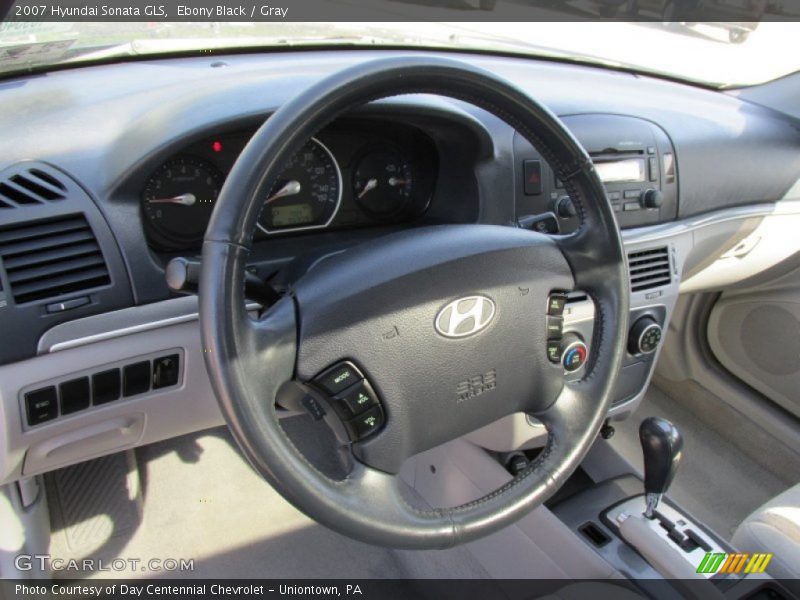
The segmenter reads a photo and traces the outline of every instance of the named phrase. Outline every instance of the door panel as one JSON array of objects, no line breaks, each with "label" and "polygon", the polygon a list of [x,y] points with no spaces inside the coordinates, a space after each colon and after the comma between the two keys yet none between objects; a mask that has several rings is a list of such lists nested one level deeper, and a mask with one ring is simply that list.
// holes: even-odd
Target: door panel
[{"label": "door panel", "polygon": [[708,324],[708,340],[713,353],[720,363],[734,375],[792,414],[800,418],[800,270],[795,270],[775,282],[746,290],[734,290],[723,292],[711,312]]}]

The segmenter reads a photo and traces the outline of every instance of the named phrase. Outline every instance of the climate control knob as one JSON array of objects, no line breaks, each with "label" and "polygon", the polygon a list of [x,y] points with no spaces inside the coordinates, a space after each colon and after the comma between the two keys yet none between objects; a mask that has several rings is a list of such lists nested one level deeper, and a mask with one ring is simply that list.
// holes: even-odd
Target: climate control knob
[{"label": "climate control knob", "polygon": [[558,343],[558,351],[559,361],[566,372],[574,372],[581,368],[586,362],[588,355],[588,349],[581,337],[573,333],[566,333]]},{"label": "climate control knob", "polygon": [[662,338],[662,327],[653,317],[645,316],[637,320],[631,328],[628,340],[628,350],[631,354],[636,355],[651,354],[656,350]]}]

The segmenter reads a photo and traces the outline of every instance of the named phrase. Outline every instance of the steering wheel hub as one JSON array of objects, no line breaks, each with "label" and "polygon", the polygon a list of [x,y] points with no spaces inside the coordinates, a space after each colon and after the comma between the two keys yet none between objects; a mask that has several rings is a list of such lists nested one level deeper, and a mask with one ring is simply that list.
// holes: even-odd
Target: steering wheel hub
[{"label": "steering wheel hub", "polygon": [[[547,359],[546,308],[550,291],[571,289],[574,281],[568,264],[555,243],[545,235],[499,226],[462,225],[425,228],[394,234],[360,246],[322,262],[297,284],[295,291],[299,323],[297,378],[306,382],[331,365],[347,358],[361,369],[382,402],[387,417],[384,431],[353,447],[357,457],[370,466],[396,474],[405,459],[518,411],[537,412],[552,404],[561,388],[560,370]],[[492,317],[469,335],[443,335],[436,323],[452,304],[466,298],[483,299],[492,306]],[[478,322],[467,313],[467,325]]]}]

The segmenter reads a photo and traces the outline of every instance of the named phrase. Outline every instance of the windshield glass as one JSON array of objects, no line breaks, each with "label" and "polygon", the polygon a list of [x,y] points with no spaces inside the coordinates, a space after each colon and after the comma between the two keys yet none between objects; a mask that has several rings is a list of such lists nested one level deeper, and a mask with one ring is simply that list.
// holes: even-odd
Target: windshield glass
[{"label": "windshield glass", "polygon": [[558,58],[637,70],[720,87],[754,85],[800,70],[800,23],[754,22],[697,23],[625,22],[551,22],[299,23],[222,22],[204,23],[137,22],[131,23],[57,23],[5,22],[0,25],[0,75],[46,68],[50,66],[127,57],[184,52],[220,51],[229,48],[262,48],[294,46],[394,46],[485,51]]}]

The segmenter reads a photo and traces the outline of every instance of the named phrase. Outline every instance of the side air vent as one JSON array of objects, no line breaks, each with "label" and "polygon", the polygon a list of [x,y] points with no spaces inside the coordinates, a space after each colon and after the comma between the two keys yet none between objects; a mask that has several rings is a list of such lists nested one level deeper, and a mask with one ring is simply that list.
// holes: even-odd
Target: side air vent
[{"label": "side air vent", "polygon": [[62,200],[67,197],[67,190],[64,184],[51,175],[39,169],[31,168],[19,172],[0,180],[0,209],[15,208],[22,205],[41,204]]},{"label": "side air vent", "polygon": [[0,257],[7,276],[9,287],[8,291],[17,304],[58,297],[70,293],[92,289],[110,283],[109,271],[100,248],[93,232],[83,215],[77,214],[56,219],[22,223],[13,227],[0,229]]},{"label": "side air vent", "polygon": [[628,260],[632,291],[636,292],[667,285],[671,283],[671,269],[668,247],[629,253]]}]

